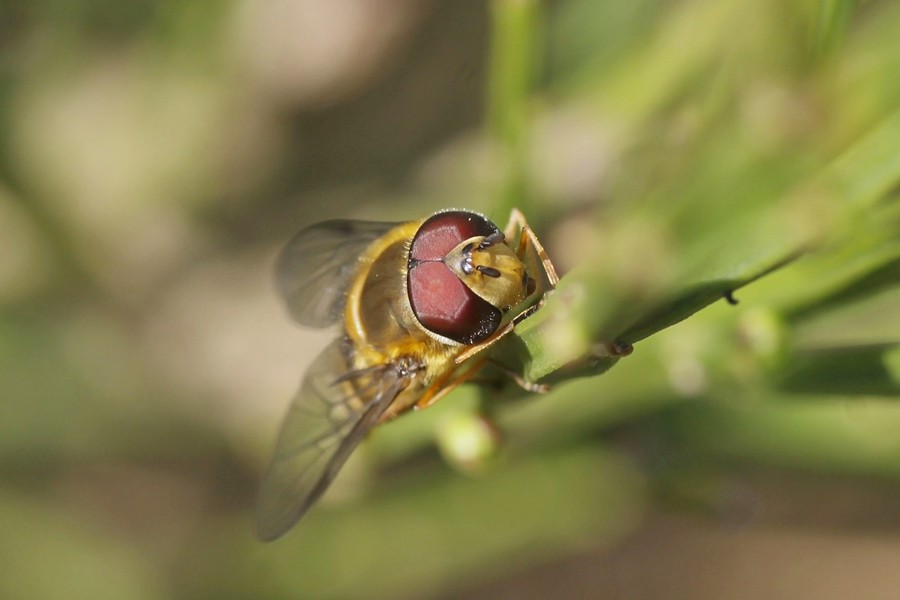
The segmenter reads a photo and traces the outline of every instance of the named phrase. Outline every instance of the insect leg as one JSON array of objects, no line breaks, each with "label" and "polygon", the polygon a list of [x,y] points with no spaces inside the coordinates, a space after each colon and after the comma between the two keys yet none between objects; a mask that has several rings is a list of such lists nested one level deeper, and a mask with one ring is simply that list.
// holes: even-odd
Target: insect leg
[{"label": "insect leg", "polygon": [[505,232],[508,240],[513,239],[517,229],[520,233],[519,244],[516,254],[524,260],[529,246],[533,249],[539,260],[551,289],[555,288],[559,280],[555,267],[546,252],[541,243],[528,224],[524,215],[518,208],[513,208]]},{"label": "insect leg", "polygon": [[502,373],[514,381],[520,387],[526,391],[536,393],[547,393],[551,389],[549,385],[528,381],[513,369],[492,358],[488,358],[487,361]]},{"label": "insect leg", "polygon": [[528,225],[523,213],[517,208],[512,208],[508,222],[504,230],[504,233],[507,240],[512,240],[515,236],[518,233]]},{"label": "insect leg", "polygon": [[482,359],[467,368],[451,370],[446,374],[440,377],[428,387],[419,400],[415,404],[416,409],[424,408],[432,405],[459,385],[469,380],[478,372],[485,361]]}]

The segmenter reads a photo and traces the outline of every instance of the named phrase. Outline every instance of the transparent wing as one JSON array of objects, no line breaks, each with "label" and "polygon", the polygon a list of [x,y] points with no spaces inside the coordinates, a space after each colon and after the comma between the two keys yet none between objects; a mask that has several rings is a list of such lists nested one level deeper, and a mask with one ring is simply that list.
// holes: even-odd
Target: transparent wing
[{"label": "transparent wing", "polygon": [[281,536],[305,513],[327,488],[349,456],[397,396],[410,382],[395,365],[387,364],[348,373],[342,340],[336,340],[320,354],[307,371],[300,389],[293,400],[281,429],[272,462],[262,482],[257,513],[257,530],[260,538],[269,541]]},{"label": "transparent wing", "polygon": [[277,284],[292,317],[301,324],[313,327],[325,327],[337,321],[342,312],[346,292],[356,268],[357,260],[371,243],[395,227],[397,223],[344,220],[334,220],[316,224],[300,231],[289,243],[280,256],[277,266]]}]

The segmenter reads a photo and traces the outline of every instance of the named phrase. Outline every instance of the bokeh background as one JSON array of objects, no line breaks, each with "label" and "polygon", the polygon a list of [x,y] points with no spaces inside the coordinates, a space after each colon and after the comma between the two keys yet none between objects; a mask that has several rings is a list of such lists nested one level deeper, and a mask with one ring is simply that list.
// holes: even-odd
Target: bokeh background
[{"label": "bokeh background", "polygon": [[[449,2],[430,0],[0,0],[0,598],[277,598],[897,598],[900,580],[900,2],[885,0],[508,0]],[[560,291],[535,318],[523,368],[555,384],[547,396],[466,387],[430,409],[379,429],[351,460],[327,497],[282,541],[264,545],[253,538],[253,499],[284,411],[306,365],[331,334],[293,326],[274,291],[273,266],[278,250],[302,226],[325,218],[413,219],[450,205],[478,209],[503,224],[511,206],[523,208],[564,275]],[[506,440],[491,459],[467,463],[452,448],[469,433],[478,405],[495,416]],[[592,358],[601,343],[638,324],[636,351],[609,371]],[[699,292],[752,279],[805,249],[811,252],[739,290],[736,307]]]}]

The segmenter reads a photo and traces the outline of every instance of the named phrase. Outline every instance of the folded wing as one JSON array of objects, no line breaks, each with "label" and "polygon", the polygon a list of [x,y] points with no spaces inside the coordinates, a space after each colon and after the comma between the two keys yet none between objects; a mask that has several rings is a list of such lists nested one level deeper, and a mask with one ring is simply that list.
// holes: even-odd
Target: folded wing
[{"label": "folded wing", "polygon": [[273,540],[285,533],[311,506],[322,495],[352,452],[398,395],[409,383],[408,375],[393,364],[385,364],[357,371],[349,370],[345,340],[338,339],[324,350],[308,369],[299,391],[292,402],[280,432],[272,462],[263,480],[258,504],[257,533],[262,540]]}]

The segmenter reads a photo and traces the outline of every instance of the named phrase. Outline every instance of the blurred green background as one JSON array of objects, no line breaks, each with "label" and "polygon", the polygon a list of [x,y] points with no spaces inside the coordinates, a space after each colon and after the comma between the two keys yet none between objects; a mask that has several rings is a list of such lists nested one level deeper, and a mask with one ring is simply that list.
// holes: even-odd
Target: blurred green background
[{"label": "blurred green background", "polygon": [[[0,598],[49,598],[897,598],[900,572],[900,2],[884,0],[589,0],[458,2],[418,0],[78,0],[0,0]],[[430,409],[380,428],[353,458],[327,496],[284,540],[263,546],[252,537],[254,495],[281,417],[308,361],[331,335],[292,326],[273,289],[273,258],[297,229],[328,217],[409,220],[450,205],[477,209],[503,224],[512,205],[523,209],[565,277],[556,295],[507,347],[529,375],[555,384],[547,396],[466,387]],[[468,465],[452,451],[479,405],[495,415],[506,441],[494,458]],[[602,345],[614,337],[638,343],[612,370]],[[745,284],[731,307],[721,293]]]}]

